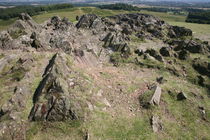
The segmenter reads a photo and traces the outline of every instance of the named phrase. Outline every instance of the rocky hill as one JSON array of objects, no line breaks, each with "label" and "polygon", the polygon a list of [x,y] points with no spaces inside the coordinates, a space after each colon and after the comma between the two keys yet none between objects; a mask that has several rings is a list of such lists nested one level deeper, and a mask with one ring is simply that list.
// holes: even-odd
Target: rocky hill
[{"label": "rocky hill", "polygon": [[103,18],[91,14],[77,17],[78,23],[74,24],[66,18],[55,16],[42,24],[36,24],[28,14],[23,13],[17,21],[6,31],[0,32],[0,139],[8,140],[43,139],[82,139],[86,140],[103,139],[210,139],[210,133],[210,84],[210,47],[208,42],[193,38],[191,30],[183,27],[172,26],[154,16],[143,14],[124,14]]}]

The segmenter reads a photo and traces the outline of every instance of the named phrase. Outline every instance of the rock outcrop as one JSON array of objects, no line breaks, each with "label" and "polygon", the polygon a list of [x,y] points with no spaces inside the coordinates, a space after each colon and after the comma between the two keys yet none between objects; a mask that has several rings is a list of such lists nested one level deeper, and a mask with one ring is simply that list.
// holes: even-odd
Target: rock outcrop
[{"label": "rock outcrop", "polygon": [[153,131],[154,132],[156,133],[162,130],[163,128],[162,124],[159,117],[157,116],[152,116],[151,121],[151,123]]},{"label": "rock outcrop", "polygon": [[154,93],[150,101],[150,104],[153,105],[159,105],[162,92],[160,87],[158,86],[157,85]]},{"label": "rock outcrop", "polygon": [[41,81],[34,94],[33,101],[34,105],[29,116],[29,120],[34,121],[62,121],[67,120],[82,119],[84,118],[84,114],[83,110],[85,109],[85,103],[82,102],[77,99],[79,99],[81,95],[75,93],[71,93],[70,79],[68,79],[69,75],[73,74],[74,72],[66,65],[65,60],[61,55],[56,54],[53,57],[50,61],[48,66],[47,66],[44,74],[43,75],[43,80]]}]

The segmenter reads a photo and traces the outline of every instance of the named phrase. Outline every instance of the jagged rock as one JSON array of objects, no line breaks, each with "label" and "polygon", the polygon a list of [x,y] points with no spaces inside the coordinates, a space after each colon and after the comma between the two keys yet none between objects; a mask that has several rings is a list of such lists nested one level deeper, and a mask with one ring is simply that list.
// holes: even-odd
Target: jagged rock
[{"label": "jagged rock", "polygon": [[197,75],[198,80],[198,84],[201,86],[205,86],[205,78],[203,76],[199,75],[198,77]]},{"label": "jagged rock", "polygon": [[150,101],[150,104],[153,105],[159,105],[160,101],[161,93],[162,95],[161,88],[158,86],[156,86],[155,91]]},{"label": "jagged rock", "polygon": [[51,19],[51,22],[54,26],[58,26],[61,20],[61,18],[57,16],[53,16]]},{"label": "jagged rock", "polygon": [[140,56],[144,54],[144,51],[140,49],[136,49],[134,52],[137,54],[139,55],[137,56]]},{"label": "jagged rock", "polygon": [[173,37],[180,38],[178,37],[188,36],[192,36],[192,31],[191,30],[184,27],[174,26],[170,27],[172,28],[172,31],[169,32],[169,36],[173,38]]},{"label": "jagged rock", "polygon": [[145,108],[147,109],[151,108],[151,106],[159,105],[160,101],[161,93],[162,95],[161,89],[158,85],[154,84],[151,84],[153,85],[149,85],[151,86],[147,88],[150,90],[148,90],[143,94],[139,96],[140,105]]},{"label": "jagged rock", "polygon": [[31,45],[32,47],[37,49],[42,48],[43,48],[43,47],[39,40],[35,39],[35,41],[34,39]]},{"label": "jagged rock", "polygon": [[151,123],[153,131],[154,132],[156,133],[162,130],[163,128],[161,121],[160,122],[159,116],[152,116],[151,121]]},{"label": "jagged rock", "polygon": [[186,100],[187,99],[187,95],[183,92],[180,92],[177,96],[177,100]]},{"label": "jagged rock", "polygon": [[200,73],[200,74],[210,76],[210,63],[206,61],[199,59],[194,59],[193,61],[193,65],[192,65],[194,69]]},{"label": "jagged rock", "polygon": [[151,56],[158,60],[159,61],[163,62],[164,61],[162,57],[156,50],[152,49],[148,49],[144,52],[147,53]]},{"label": "jagged rock", "polygon": [[32,18],[26,13],[21,13],[19,17],[21,20],[32,20]]},{"label": "jagged rock", "polygon": [[162,84],[168,80],[165,80],[163,76],[159,76],[161,77],[157,77],[156,80],[159,84]]},{"label": "jagged rock", "polygon": [[8,32],[4,31],[0,33],[0,49],[6,49],[10,48],[10,46],[12,39]]},{"label": "jagged rock", "polygon": [[172,49],[169,47],[162,47],[160,50],[160,54],[163,56],[167,57],[171,57],[172,55],[171,51],[172,53]]},{"label": "jagged rock", "polygon": [[59,16],[55,16],[51,18],[50,23],[48,23],[48,26],[52,25],[56,28],[53,28],[56,30],[67,31],[70,25],[72,25],[72,23],[67,19],[69,18],[64,17],[62,20]]},{"label": "jagged rock", "polygon": [[37,33],[35,32],[33,32],[30,37],[32,39],[37,39]]},{"label": "jagged rock", "polygon": [[67,53],[67,54],[71,54],[72,50],[72,43],[70,41],[66,40],[61,36],[60,37],[54,36],[56,37],[52,37],[49,42],[50,43],[50,47],[54,49],[60,49]]},{"label": "jagged rock", "polygon": [[91,27],[94,22],[94,21],[99,17],[94,14],[87,14],[89,15],[84,15],[80,17],[78,23],[76,25],[77,28],[91,28]]},{"label": "jagged rock", "polygon": [[181,50],[178,54],[179,59],[183,60],[187,60],[189,57],[189,52],[185,50]]},{"label": "jagged rock", "polygon": [[130,50],[129,46],[125,42],[122,35],[120,34],[118,34],[108,33],[104,39],[103,38],[104,43],[103,47],[105,48],[109,47],[110,48],[114,51],[121,52],[127,56],[130,54]]},{"label": "jagged rock", "polygon": [[127,28],[123,28],[123,29],[122,33],[127,35],[131,35],[132,33],[132,29]]},{"label": "jagged rock", "polygon": [[60,55],[55,54],[53,57],[50,61],[48,66],[47,66],[44,74],[43,75],[43,79],[40,83],[34,94],[33,101],[34,105],[29,116],[29,120],[34,121],[45,121],[43,120],[50,121],[60,121],[67,120],[82,119],[84,116],[83,112],[84,106],[82,108],[82,103],[84,102],[78,101],[80,97],[78,93],[76,97],[75,95],[70,93],[70,84],[67,79],[67,74],[72,73],[68,67],[67,68],[65,59]]},{"label": "jagged rock", "polygon": [[199,53],[206,54],[210,51],[209,46],[205,44],[198,39],[190,39],[192,40],[187,39],[185,40],[173,40],[169,42],[169,45],[173,45],[174,46],[174,50],[176,51],[185,50],[189,51],[191,53]]},{"label": "jagged rock", "polygon": [[68,18],[64,17],[62,20],[62,22],[66,24],[67,25],[72,25],[72,24],[69,20]]},{"label": "jagged rock", "polygon": [[206,115],[206,111],[204,107],[200,106],[198,108],[200,112],[201,116],[203,120],[207,120]]},{"label": "jagged rock", "polygon": [[197,40],[192,40],[187,44],[186,49],[187,50],[192,53],[203,53],[204,54],[209,52],[208,45],[204,44],[199,40],[195,41]]}]

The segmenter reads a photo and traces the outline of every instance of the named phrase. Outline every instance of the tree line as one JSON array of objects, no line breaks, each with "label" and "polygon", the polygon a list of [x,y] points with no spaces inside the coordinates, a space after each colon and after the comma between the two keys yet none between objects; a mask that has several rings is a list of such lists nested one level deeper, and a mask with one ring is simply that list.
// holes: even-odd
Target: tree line
[{"label": "tree line", "polygon": [[33,16],[39,14],[40,12],[47,11],[62,9],[69,8],[73,8],[74,6],[70,4],[56,4],[54,5],[35,6],[17,6],[12,8],[0,9],[0,19],[7,20],[11,18],[15,18],[19,16],[21,12],[22,13],[27,13],[31,16]]},{"label": "tree line", "polygon": [[142,10],[138,7],[127,4],[122,3],[118,3],[116,4],[103,5],[97,6],[101,9],[106,9],[115,10],[119,10],[134,11],[138,11]]},{"label": "tree line", "polygon": [[188,16],[187,17],[186,22],[196,23],[205,24],[210,24],[210,11],[202,11],[200,12],[189,12]]}]

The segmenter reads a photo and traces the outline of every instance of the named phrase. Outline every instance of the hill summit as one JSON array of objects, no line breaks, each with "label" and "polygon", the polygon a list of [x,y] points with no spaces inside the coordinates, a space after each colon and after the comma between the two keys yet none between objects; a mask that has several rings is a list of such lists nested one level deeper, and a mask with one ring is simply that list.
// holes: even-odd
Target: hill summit
[{"label": "hill summit", "polygon": [[78,16],[76,25],[66,18],[55,16],[42,24],[37,24],[27,13],[22,13],[17,21],[7,30],[0,33],[0,132],[0,139],[10,140],[39,139],[102,139],[197,139],[209,139],[210,126],[209,94],[210,62],[210,47],[208,42],[194,38],[191,30],[183,27],[172,26],[160,19],[150,15],[137,13],[129,14],[122,14],[103,18],[93,14]]}]

